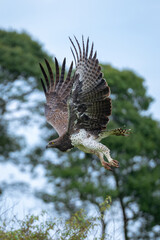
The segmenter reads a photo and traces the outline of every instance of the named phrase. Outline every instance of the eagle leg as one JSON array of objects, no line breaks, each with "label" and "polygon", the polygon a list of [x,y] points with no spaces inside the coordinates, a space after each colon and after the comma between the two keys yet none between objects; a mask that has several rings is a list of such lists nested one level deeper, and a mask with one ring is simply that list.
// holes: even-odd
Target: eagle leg
[{"label": "eagle leg", "polygon": [[113,158],[109,163],[105,161],[103,157],[103,153],[98,153],[95,155],[97,155],[101,162],[102,166],[106,169],[110,171],[112,171],[112,167],[117,167],[118,169],[119,166],[119,162],[117,160],[113,160]]},{"label": "eagle leg", "polygon": [[103,157],[103,153],[98,153],[95,155],[97,155],[101,162],[102,166],[106,169],[110,171],[112,171],[111,164],[105,161]]},{"label": "eagle leg", "polygon": [[[110,150],[104,145],[103,144],[96,141],[92,139],[84,139],[83,141],[83,145],[86,150],[88,150],[85,152],[87,152],[93,153],[98,156],[101,162],[102,166],[106,168],[108,170],[112,170],[111,167],[117,167],[118,169],[119,165],[119,162],[117,160],[113,160],[110,155]],[[103,156],[104,154],[109,162],[107,162],[104,160]]]}]

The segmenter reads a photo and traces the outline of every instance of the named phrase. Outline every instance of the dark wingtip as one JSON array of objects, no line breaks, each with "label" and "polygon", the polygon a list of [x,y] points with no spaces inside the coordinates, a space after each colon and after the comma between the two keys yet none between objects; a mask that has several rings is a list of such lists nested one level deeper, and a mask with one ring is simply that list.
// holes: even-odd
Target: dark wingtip
[{"label": "dark wingtip", "polygon": [[92,42],[91,48],[90,52],[89,59],[91,59],[93,54],[94,43]]},{"label": "dark wingtip", "polygon": [[84,36],[82,34],[82,40],[83,52],[83,56],[85,59],[85,47],[84,40]]},{"label": "dark wingtip", "polygon": [[97,51],[95,51],[95,53],[93,57],[94,61],[96,59],[97,55]]},{"label": "dark wingtip", "polygon": [[65,81],[64,80],[65,68],[66,63],[66,59],[65,57],[62,64],[61,75],[61,82]]},{"label": "dark wingtip", "polygon": [[79,50],[79,51],[80,61],[82,57],[82,55],[81,48],[79,43],[75,35],[74,36],[74,37],[78,46]]},{"label": "dark wingtip", "polygon": [[41,83],[45,94],[46,96],[47,90],[46,92],[46,88],[42,79],[41,77],[40,81],[41,79]]},{"label": "dark wingtip", "polygon": [[73,68],[73,62],[72,60],[71,65]]},{"label": "dark wingtip", "polygon": [[76,58],[72,48],[70,47],[74,60],[75,62],[75,66],[76,64]]},{"label": "dark wingtip", "polygon": [[56,72],[58,71],[59,73],[59,64],[57,58],[55,56],[55,60]]},{"label": "dark wingtip", "polygon": [[56,57],[55,58],[55,62],[58,66],[58,61]]},{"label": "dark wingtip", "polygon": [[49,90],[50,86],[49,87],[49,82],[48,77],[41,63],[39,64],[44,77],[47,85],[47,90]]},{"label": "dark wingtip", "polygon": [[53,90],[54,84],[54,77],[53,72],[49,63],[47,59],[46,58],[44,59],[47,67],[50,78],[50,85]]},{"label": "dark wingtip", "polygon": [[39,65],[42,71],[43,67],[41,63],[40,62]]},{"label": "dark wingtip", "polygon": [[68,76],[66,77],[70,78],[72,72],[73,64],[73,60],[70,65],[69,71],[68,72]]},{"label": "dark wingtip", "polygon": [[59,64],[57,59],[55,56],[55,63],[56,75],[54,87],[55,90],[55,86],[56,88],[59,81]]},{"label": "dark wingtip", "polygon": [[44,59],[46,64],[49,64],[48,60],[45,58]]},{"label": "dark wingtip", "polygon": [[[77,50],[75,46],[75,45],[70,37],[69,38],[69,39],[75,51],[76,57],[77,57],[77,61],[79,61],[79,58]],[[73,51],[72,48],[71,50],[74,57]]]},{"label": "dark wingtip", "polygon": [[88,54],[89,44],[89,37],[87,38],[86,51],[86,55],[85,55],[87,59]]}]

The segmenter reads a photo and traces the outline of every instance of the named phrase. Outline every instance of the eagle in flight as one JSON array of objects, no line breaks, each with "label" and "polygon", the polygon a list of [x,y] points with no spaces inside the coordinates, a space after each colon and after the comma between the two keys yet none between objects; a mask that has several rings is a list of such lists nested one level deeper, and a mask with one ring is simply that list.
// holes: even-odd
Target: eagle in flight
[{"label": "eagle in flight", "polygon": [[[46,148],[57,148],[62,151],[67,151],[75,147],[87,153],[95,154],[100,159],[102,166],[108,170],[112,170],[112,167],[119,167],[119,163],[117,160],[113,160],[110,154],[110,150],[104,145],[100,143],[101,139],[105,138],[111,135],[126,136],[129,134],[130,130],[119,128],[112,130],[105,130],[111,114],[111,108],[110,89],[106,81],[103,77],[96,52],[93,52],[93,42],[89,51],[89,39],[88,37],[86,45],[82,36],[82,48],[75,36],[75,43],[69,38],[72,45],[71,49],[74,59],[76,67],[74,72],[72,71],[73,65],[73,61],[71,64],[66,77],[64,77],[65,73],[65,69],[66,59],[64,59],[60,73],[59,65],[57,60],[55,57],[55,66],[56,74],[54,75],[50,66],[49,62],[45,59],[46,68],[48,73],[45,71],[44,67],[40,64],[41,69],[46,83],[41,79],[42,86],[46,97],[45,114],[47,120],[59,134],[59,137],[49,142]],[[104,156],[107,158],[108,162],[104,161]]]}]

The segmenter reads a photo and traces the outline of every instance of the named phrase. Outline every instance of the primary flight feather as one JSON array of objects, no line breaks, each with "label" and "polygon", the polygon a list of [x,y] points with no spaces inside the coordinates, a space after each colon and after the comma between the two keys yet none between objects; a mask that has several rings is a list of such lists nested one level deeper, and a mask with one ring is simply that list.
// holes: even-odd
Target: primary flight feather
[{"label": "primary flight feather", "polygon": [[[57,59],[55,57],[55,66],[56,74],[54,75],[48,62],[45,58],[45,62],[48,72],[47,74],[43,67],[40,63],[41,69],[46,83],[41,79],[42,86],[46,97],[45,114],[47,120],[59,134],[58,138],[53,140],[48,143],[47,148],[57,148],[62,151],[67,151],[75,147],[87,153],[91,153],[97,155],[104,167],[108,170],[112,170],[112,167],[119,167],[119,164],[117,160],[113,160],[110,155],[110,150],[100,142],[102,139],[111,135],[124,136],[129,135],[129,130],[119,128],[113,130],[107,131],[106,128],[111,112],[111,108],[110,89],[102,74],[96,52],[93,52],[93,42],[89,51],[89,38],[85,46],[83,36],[82,39],[82,48],[75,36],[75,44],[70,37],[70,39],[72,46],[71,50],[73,55],[76,66],[74,73],[72,73],[73,63],[72,61],[66,78],[64,79],[66,59],[63,61],[60,73]],[[104,156],[107,158],[108,162],[104,161]]]}]

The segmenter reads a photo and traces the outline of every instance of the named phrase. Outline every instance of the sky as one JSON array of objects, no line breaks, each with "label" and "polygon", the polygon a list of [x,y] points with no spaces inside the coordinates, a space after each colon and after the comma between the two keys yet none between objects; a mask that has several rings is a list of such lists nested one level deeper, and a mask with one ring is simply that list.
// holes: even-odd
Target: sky
[{"label": "sky", "polygon": [[51,54],[57,57],[60,63],[62,63],[63,58],[67,56],[67,64],[69,65],[72,59],[72,55],[70,49],[70,43],[68,37],[74,35],[81,40],[82,33],[86,39],[89,35],[91,41],[93,41],[98,54],[99,61],[103,63],[108,63],[119,69],[130,69],[134,71],[145,79],[145,84],[148,90],[148,94],[152,96],[155,100],[151,107],[150,111],[156,119],[160,120],[160,112],[159,108],[160,96],[159,92],[160,88],[160,0],[76,0],[17,0],[11,1],[9,0],[0,0],[0,28],[9,30],[26,31],[36,40],[42,43],[45,49]]}]

